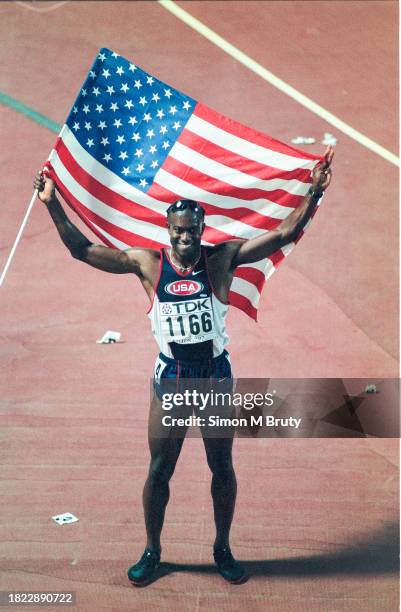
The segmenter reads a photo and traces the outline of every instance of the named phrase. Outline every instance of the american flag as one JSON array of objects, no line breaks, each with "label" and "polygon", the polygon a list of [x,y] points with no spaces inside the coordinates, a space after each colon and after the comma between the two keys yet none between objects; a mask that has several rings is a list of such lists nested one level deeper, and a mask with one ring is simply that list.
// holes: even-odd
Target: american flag
[{"label": "american flag", "polygon": [[[102,48],[97,56],[49,157],[50,173],[56,181],[63,198],[90,228],[106,245],[120,249],[136,246],[158,249],[169,244],[166,222],[166,209],[174,200],[187,198],[199,201],[206,211],[206,226],[202,243],[207,246],[235,238],[250,239],[275,228],[300,204],[311,183],[311,169],[323,158],[302,152],[224,116],[164,83],[111,50]],[[237,267],[228,300],[256,320],[259,299],[264,283],[293,248],[293,242],[263,261]]]}]

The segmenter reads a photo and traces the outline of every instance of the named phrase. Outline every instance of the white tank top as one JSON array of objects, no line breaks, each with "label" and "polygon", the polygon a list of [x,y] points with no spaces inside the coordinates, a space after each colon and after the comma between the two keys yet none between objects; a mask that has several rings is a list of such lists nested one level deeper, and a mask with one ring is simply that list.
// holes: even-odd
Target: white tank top
[{"label": "white tank top", "polygon": [[190,361],[217,357],[222,353],[228,342],[225,326],[225,322],[228,305],[219,300],[215,294],[208,273],[206,248],[201,247],[201,256],[194,269],[186,273],[180,272],[172,263],[169,257],[167,249],[161,249],[159,278],[157,284],[153,301],[148,313],[152,326],[152,332],[163,354],[172,358]]}]

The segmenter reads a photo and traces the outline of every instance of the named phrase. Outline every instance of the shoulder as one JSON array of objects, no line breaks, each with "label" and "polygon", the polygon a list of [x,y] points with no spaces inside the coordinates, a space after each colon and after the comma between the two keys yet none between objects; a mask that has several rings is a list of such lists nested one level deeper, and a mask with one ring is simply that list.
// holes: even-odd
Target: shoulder
[{"label": "shoulder", "polygon": [[147,248],[133,247],[124,251],[131,265],[136,268],[136,273],[146,277],[154,271],[154,269],[159,267],[161,257],[162,257],[161,249],[159,250]]},{"label": "shoulder", "polygon": [[207,257],[208,261],[221,265],[226,265],[230,266],[233,259],[236,255],[238,251],[242,244],[247,241],[240,239],[235,239],[223,242],[213,246],[209,247],[205,247]]}]

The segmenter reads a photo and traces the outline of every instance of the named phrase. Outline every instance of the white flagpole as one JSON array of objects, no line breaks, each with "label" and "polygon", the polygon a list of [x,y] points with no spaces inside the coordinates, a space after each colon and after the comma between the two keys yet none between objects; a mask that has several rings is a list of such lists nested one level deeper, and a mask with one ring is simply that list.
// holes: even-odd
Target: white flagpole
[{"label": "white flagpole", "polygon": [[19,230],[13,246],[0,278],[0,286],[1,286],[5,277],[19,242],[21,236],[28,219],[30,213],[38,194],[38,190],[36,189],[33,195]]}]

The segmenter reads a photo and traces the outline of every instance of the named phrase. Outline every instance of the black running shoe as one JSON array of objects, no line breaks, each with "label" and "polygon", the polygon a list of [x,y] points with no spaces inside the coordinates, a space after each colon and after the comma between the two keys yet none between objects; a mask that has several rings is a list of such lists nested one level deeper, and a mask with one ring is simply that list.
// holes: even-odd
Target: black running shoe
[{"label": "black running shoe", "polygon": [[214,550],[214,559],[219,572],[228,582],[235,584],[241,583],[245,578],[245,571],[241,564],[235,560],[229,547]]},{"label": "black running shoe", "polygon": [[151,549],[145,549],[144,553],[137,563],[128,570],[128,578],[135,586],[145,586],[150,582],[154,574],[160,563],[160,554],[150,550]]}]

